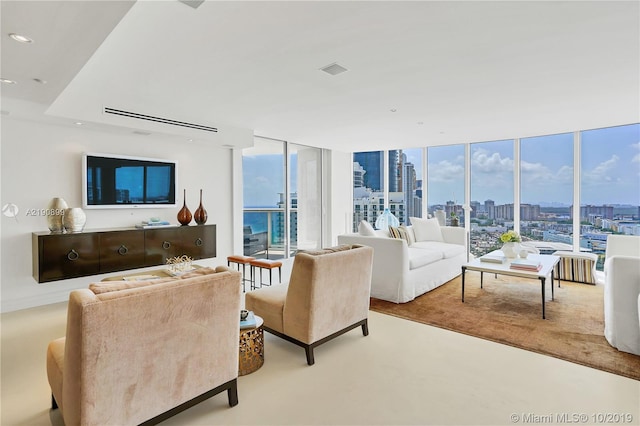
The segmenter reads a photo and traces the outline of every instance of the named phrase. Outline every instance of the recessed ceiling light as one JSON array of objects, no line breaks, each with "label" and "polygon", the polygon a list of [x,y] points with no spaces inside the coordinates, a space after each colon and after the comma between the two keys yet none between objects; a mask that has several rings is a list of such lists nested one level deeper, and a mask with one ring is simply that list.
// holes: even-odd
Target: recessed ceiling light
[{"label": "recessed ceiling light", "polygon": [[189,142],[193,142],[195,140],[191,138],[190,138],[186,140]]},{"label": "recessed ceiling light", "polygon": [[422,125],[425,123],[422,121],[418,121],[417,123],[418,125]]},{"label": "recessed ceiling light", "polygon": [[74,124],[80,126],[84,125],[84,123],[77,121],[79,122],[75,122]]},{"label": "recessed ceiling light", "polygon": [[10,33],[9,36],[9,37],[18,42],[23,43],[33,43],[33,40],[30,38],[23,35],[18,34],[14,33]]},{"label": "recessed ceiling light", "polygon": [[395,113],[396,111],[397,113],[397,109],[396,108],[392,108],[391,110],[390,108],[390,111]]},{"label": "recessed ceiling light", "polygon": [[44,80],[37,78],[33,78],[33,81],[40,84],[47,84],[47,82],[48,81]]},{"label": "recessed ceiling light", "polygon": [[236,146],[232,144],[223,144],[222,147],[229,148],[233,148]]},{"label": "recessed ceiling light", "polygon": [[148,136],[152,134],[149,132],[139,130],[135,130],[131,132],[138,135]]},{"label": "recessed ceiling light", "polygon": [[13,80],[2,78],[0,78],[0,82],[7,84],[17,84],[17,82]]}]

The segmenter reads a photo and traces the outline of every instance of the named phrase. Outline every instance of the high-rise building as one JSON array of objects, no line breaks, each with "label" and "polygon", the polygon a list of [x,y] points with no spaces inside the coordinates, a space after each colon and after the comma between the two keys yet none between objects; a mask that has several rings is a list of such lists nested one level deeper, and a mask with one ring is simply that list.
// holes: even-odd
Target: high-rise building
[{"label": "high-rise building", "polygon": [[484,210],[486,214],[489,219],[494,219],[496,218],[495,207],[495,203],[494,201],[489,199],[484,202]]},{"label": "high-rise building", "polygon": [[[590,205],[580,206],[580,220],[589,220],[589,217],[600,217],[606,219],[613,219],[613,206],[604,205],[600,206]],[[573,217],[573,209],[571,206],[570,213],[572,219]]]},{"label": "high-rise building", "polygon": [[364,177],[366,173],[366,171],[358,162],[354,162],[353,169],[353,174],[354,188],[358,188],[363,187],[365,186]]},{"label": "high-rise building", "polygon": [[357,162],[362,167],[365,172],[363,176],[363,186],[372,190],[373,191],[382,191],[384,182],[383,173],[384,168],[383,161],[383,151],[375,151],[371,152],[360,152],[354,153],[353,158],[354,163]]},{"label": "high-rise building", "polygon": [[389,192],[401,192],[403,187],[403,164],[407,157],[403,155],[401,150],[390,150],[388,153],[389,165],[388,169],[389,181]]}]

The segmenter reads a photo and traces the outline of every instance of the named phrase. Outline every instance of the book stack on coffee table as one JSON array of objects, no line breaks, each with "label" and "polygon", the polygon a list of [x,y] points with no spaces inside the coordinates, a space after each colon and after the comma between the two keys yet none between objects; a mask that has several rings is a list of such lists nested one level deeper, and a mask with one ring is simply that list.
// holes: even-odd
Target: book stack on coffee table
[{"label": "book stack on coffee table", "polygon": [[528,259],[514,259],[510,264],[510,269],[518,270],[522,270],[536,272],[542,268],[542,264],[538,260]]}]

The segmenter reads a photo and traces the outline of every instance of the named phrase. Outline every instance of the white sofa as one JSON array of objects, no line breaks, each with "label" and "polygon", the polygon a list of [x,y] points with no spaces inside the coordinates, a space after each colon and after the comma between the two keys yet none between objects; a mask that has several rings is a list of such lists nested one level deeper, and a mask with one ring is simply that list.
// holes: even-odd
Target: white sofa
[{"label": "white sofa", "polygon": [[604,299],[605,337],[611,345],[621,351],[640,355],[640,301],[640,237],[624,235],[609,235],[607,239],[606,258],[604,267],[605,277]]},{"label": "white sofa", "polygon": [[374,247],[374,254],[371,289],[371,297],[398,303],[408,302],[421,295],[447,282],[461,274],[461,267],[467,260],[466,233],[464,228],[457,227],[439,226],[437,219],[423,219],[411,218],[412,226],[406,227],[409,241],[403,238],[393,238],[388,231],[368,229],[364,229],[361,222],[360,232],[338,236],[338,244],[359,244]]}]

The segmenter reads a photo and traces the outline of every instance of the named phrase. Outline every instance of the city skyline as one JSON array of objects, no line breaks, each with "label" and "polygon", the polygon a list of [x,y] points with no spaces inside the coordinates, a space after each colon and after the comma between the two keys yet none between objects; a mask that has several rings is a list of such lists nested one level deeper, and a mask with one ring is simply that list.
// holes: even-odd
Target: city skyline
[{"label": "city skyline", "polygon": [[[581,132],[582,140],[582,167],[580,181],[581,205],[640,205],[640,124],[629,125]],[[573,205],[573,132],[555,135],[521,138],[521,203],[548,205]],[[493,200],[498,204],[513,204],[513,183],[514,147],[513,140],[471,143],[471,201]],[[441,204],[447,201],[456,201],[460,204],[467,203],[464,199],[464,144],[428,148],[429,176],[427,189],[429,204]],[[409,161],[414,164],[418,177],[422,175],[422,149],[408,149],[403,151]]]},{"label": "city skyline", "polygon": [[[640,124],[636,124],[582,132],[582,171],[580,181],[581,205],[640,205]],[[556,205],[568,206],[573,204],[573,133],[521,138],[521,203],[549,206]],[[497,204],[513,203],[513,167],[514,161],[513,140],[471,143],[472,184],[470,201],[483,202],[489,198]],[[429,204],[442,204],[452,200],[464,205],[464,145],[460,144],[427,148],[429,164],[427,190]],[[280,153],[243,157],[244,186],[244,205],[248,207],[276,207],[279,200],[279,194],[284,191],[283,157]],[[414,165],[418,180],[422,178],[422,148],[402,149],[408,161]],[[290,192],[296,192],[296,179],[293,173]],[[294,167],[296,159],[292,155],[291,162]]]}]

